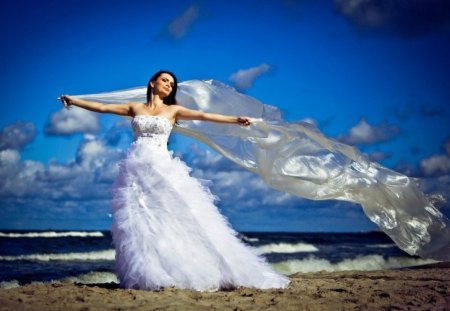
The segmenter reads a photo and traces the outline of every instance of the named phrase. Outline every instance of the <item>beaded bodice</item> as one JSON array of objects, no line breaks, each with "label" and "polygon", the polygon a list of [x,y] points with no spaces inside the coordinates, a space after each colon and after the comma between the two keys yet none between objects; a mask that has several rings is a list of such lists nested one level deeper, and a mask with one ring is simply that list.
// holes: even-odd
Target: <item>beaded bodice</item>
[{"label": "beaded bodice", "polygon": [[132,126],[134,134],[135,140],[142,138],[147,138],[151,140],[159,145],[167,145],[167,141],[173,126],[169,119],[165,117],[160,116],[144,115],[136,115],[132,120]]}]

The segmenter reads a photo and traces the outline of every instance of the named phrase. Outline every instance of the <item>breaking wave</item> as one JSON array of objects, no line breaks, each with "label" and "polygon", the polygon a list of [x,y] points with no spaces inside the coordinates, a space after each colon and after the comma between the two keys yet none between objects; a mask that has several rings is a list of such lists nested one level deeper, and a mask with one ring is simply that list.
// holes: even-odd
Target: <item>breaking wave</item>
[{"label": "breaking wave", "polygon": [[0,256],[0,260],[9,261],[27,260],[30,261],[85,261],[108,260],[115,260],[115,252],[112,248],[108,250],[97,251],[91,252],[86,252],[74,253],[76,252],[68,253],[60,253],[38,254],[25,255],[13,256]]},{"label": "breaking wave", "polygon": [[257,251],[263,254],[274,253],[288,253],[309,252],[317,252],[318,248],[311,244],[301,243],[292,244],[288,243],[271,243],[273,244],[269,244],[256,247],[255,248]]},{"label": "breaking wave", "polygon": [[42,237],[46,238],[63,237],[102,237],[105,235],[99,231],[92,232],[84,231],[73,231],[61,232],[49,231],[47,232],[38,232],[16,233],[8,233],[0,232],[0,237],[15,238],[38,238]]},{"label": "breaking wave", "polygon": [[278,271],[284,274],[288,275],[300,272],[312,272],[325,271],[329,272],[336,271],[359,270],[366,270],[364,271],[399,268],[411,266],[415,266],[437,262],[430,259],[425,259],[405,257],[391,257],[386,259],[379,255],[369,255],[367,256],[363,256],[352,259],[345,259],[339,262],[333,263],[326,259],[318,258],[312,256],[301,260],[289,260],[277,263],[273,263],[272,266]]}]

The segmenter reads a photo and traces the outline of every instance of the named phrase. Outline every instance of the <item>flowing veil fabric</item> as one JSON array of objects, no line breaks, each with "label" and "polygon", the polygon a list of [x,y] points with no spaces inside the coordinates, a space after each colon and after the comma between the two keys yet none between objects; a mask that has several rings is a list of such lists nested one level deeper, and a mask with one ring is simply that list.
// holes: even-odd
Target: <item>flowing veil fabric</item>
[{"label": "flowing veil fabric", "polygon": [[[263,104],[254,98],[247,96],[220,82],[213,80],[204,81],[193,80],[180,83],[177,95],[177,100],[179,104],[188,108],[210,112],[253,117],[252,126],[245,127],[198,121],[179,121],[175,131],[195,138],[205,143],[239,165],[257,174],[271,187],[298,196],[314,200],[337,199],[361,204],[365,214],[385,232],[398,246],[409,254],[439,260],[450,260],[450,220],[440,209],[446,201],[442,193],[425,194],[420,185],[420,180],[403,175],[370,161],[355,148],[326,137],[316,128],[308,123],[283,121],[279,110],[275,107]],[[109,103],[116,103],[132,101],[146,102],[146,87],[125,90],[77,96],[86,99]]]}]

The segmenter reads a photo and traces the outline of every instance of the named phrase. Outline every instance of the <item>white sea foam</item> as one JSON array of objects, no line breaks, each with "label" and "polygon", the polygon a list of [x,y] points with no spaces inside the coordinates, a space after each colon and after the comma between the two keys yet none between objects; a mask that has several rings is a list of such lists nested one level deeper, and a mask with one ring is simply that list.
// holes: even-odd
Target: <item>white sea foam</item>
[{"label": "white sea foam", "polygon": [[108,260],[115,260],[115,249],[110,249],[108,250],[96,251],[92,252],[72,253],[65,253],[33,254],[29,255],[9,256],[0,256],[0,260],[9,261],[25,260],[34,261],[50,261],[54,260],[67,261],[85,261]]},{"label": "white sea foam", "polygon": [[374,248],[388,248],[397,247],[394,243],[391,243],[387,244],[380,244],[368,245],[365,247]]},{"label": "white sea foam", "polygon": [[0,288],[5,289],[9,289],[13,288],[20,287],[20,285],[18,281],[16,280],[11,280],[9,281],[4,281],[0,282]]},{"label": "white sea foam", "polygon": [[93,272],[95,271],[76,276],[73,276],[67,277],[61,280],[61,282],[77,283],[88,284],[94,284],[115,283],[119,283],[117,277],[114,273],[110,272]]},{"label": "white sea foam", "polygon": [[104,236],[102,232],[98,231],[93,232],[79,231],[56,232],[52,231],[47,231],[49,232],[38,232],[16,233],[8,233],[0,232],[0,237],[17,238],[31,238],[42,237],[46,238],[63,237],[102,237]]},{"label": "white sea foam", "polygon": [[[35,281],[30,284],[40,284],[57,283],[55,284],[62,283],[70,283],[93,284],[103,284],[114,283],[119,284],[119,280],[115,274],[111,272],[97,272],[93,271],[88,273],[76,276],[72,276],[66,277],[60,280],[53,280],[49,282],[43,282]],[[0,289],[9,289],[19,287],[21,286],[17,280],[11,280],[9,281],[4,281],[0,282]]]},{"label": "white sea foam", "polygon": [[271,244],[264,245],[256,247],[255,247],[257,251],[264,254],[273,253],[287,253],[308,252],[317,252],[318,248],[311,244],[301,243],[290,244],[288,243],[273,243]]},{"label": "white sea foam", "polygon": [[427,264],[437,262],[430,259],[422,259],[406,257],[394,257],[386,259],[379,255],[369,255],[367,256],[363,256],[353,259],[345,259],[336,263],[332,263],[325,259],[316,258],[312,256],[301,260],[290,260],[272,264],[275,269],[280,272],[287,275],[299,272],[337,271],[354,270],[363,270],[367,271],[371,270],[388,269]]},{"label": "white sea foam", "polygon": [[258,242],[259,240],[258,238],[254,237],[255,238],[248,237],[242,234],[240,234],[239,237],[243,240],[247,242]]}]

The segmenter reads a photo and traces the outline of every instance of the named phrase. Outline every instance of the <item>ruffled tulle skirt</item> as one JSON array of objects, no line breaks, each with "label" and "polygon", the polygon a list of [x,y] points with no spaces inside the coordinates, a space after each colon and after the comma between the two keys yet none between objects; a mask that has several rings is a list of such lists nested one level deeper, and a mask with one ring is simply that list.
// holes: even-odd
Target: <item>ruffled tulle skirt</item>
[{"label": "ruffled tulle skirt", "polygon": [[240,286],[259,288],[285,288],[289,282],[288,278],[274,271],[269,264],[252,249],[239,240],[236,233],[220,213],[214,203],[215,197],[196,179],[189,175],[189,168],[178,158],[173,158],[165,147],[152,143],[151,139],[139,138],[132,145],[126,157],[120,164],[120,172],[115,184],[113,194],[113,220],[112,231],[113,241],[116,251],[116,271],[122,287],[152,290],[171,286],[199,290],[213,290]]}]

